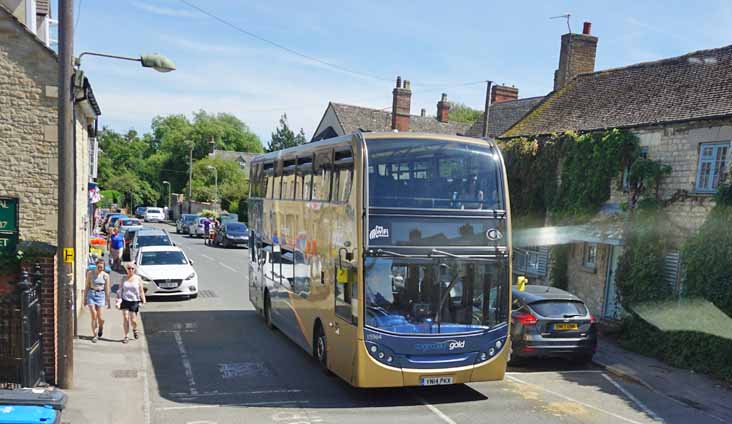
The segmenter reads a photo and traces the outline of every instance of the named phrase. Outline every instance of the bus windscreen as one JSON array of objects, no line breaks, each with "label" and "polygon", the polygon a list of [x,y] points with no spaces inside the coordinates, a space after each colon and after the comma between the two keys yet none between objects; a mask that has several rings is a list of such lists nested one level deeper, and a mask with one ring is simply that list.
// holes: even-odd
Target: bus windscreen
[{"label": "bus windscreen", "polygon": [[367,139],[368,155],[369,206],[379,208],[458,209],[471,209],[494,210],[503,209],[501,190],[500,167],[499,156],[492,146],[442,140],[420,139]]},{"label": "bus windscreen", "polygon": [[498,263],[442,259],[414,259],[387,257],[367,257],[365,263],[365,288],[366,326],[398,334],[450,334],[480,331],[505,322],[507,301]]}]

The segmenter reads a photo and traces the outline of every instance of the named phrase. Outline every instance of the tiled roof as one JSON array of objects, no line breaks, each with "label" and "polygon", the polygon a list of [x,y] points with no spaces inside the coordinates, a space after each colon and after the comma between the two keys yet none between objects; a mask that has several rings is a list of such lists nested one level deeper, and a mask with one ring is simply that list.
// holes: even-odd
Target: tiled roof
[{"label": "tiled roof", "polygon": [[[525,115],[545,97],[541,96],[495,103],[490,106],[488,133],[489,137],[495,137],[500,135],[508,129]],[[468,131],[467,135],[474,137],[482,137],[483,129],[484,113],[481,116],[471,127]]]},{"label": "tiled roof", "polygon": [[[358,131],[369,131],[373,132],[382,131],[390,131],[392,122],[392,113],[387,111],[356,106],[337,103],[331,103],[338,120],[346,135]],[[424,132],[457,135],[455,134],[465,135],[470,127],[469,123],[450,122],[444,123],[439,121],[434,117],[410,115],[409,131]]]},{"label": "tiled roof", "polygon": [[716,49],[703,50],[672,58],[579,75],[562,88],[550,94],[520,121],[503,134],[507,137],[546,134],[565,131],[586,131],[610,128],[632,127],[732,115],[732,45]]},{"label": "tiled roof", "polygon": [[229,151],[215,149],[213,155],[215,157],[224,160],[239,161],[243,159],[248,163],[251,159],[257,155],[256,153],[245,152]]}]

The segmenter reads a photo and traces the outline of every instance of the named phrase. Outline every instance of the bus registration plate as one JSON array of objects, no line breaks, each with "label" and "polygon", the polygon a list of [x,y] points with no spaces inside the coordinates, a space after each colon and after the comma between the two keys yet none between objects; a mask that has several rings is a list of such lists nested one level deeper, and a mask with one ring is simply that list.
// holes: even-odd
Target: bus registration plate
[{"label": "bus registration plate", "polygon": [[423,386],[446,385],[453,384],[453,377],[451,376],[448,377],[444,376],[438,377],[421,377],[421,385]]}]

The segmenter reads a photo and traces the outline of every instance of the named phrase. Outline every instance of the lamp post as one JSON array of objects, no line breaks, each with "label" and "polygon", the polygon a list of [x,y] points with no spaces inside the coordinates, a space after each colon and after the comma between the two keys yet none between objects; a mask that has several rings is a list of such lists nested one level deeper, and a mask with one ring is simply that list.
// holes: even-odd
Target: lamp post
[{"label": "lamp post", "polygon": [[215,198],[218,203],[218,175],[217,168],[213,166],[209,165],[208,167],[207,165],[207,169],[211,169],[214,171],[215,181]]},{"label": "lamp post", "polygon": [[188,199],[188,213],[190,214],[192,210],[192,204],[191,206],[192,197],[192,156],[194,145],[192,141],[189,140],[185,142],[189,148],[189,176]]},{"label": "lamp post", "polygon": [[168,203],[167,201],[168,210],[170,211],[172,207],[171,200],[171,186],[169,181],[165,180],[161,183],[164,185],[167,185],[168,187]]},{"label": "lamp post", "polygon": [[73,385],[74,296],[73,289],[75,280],[73,258],[76,245],[75,218],[77,214],[76,205],[76,179],[74,125],[74,96],[72,92],[74,81],[74,67],[80,68],[82,55],[91,55],[124,60],[139,61],[143,67],[149,67],[161,72],[169,72],[175,69],[175,65],[171,60],[160,55],[144,55],[138,58],[134,58],[90,52],[84,52],[75,61],[73,54],[73,0],[59,0],[58,6],[59,12],[58,30],[59,34],[58,62],[59,66],[58,77],[58,179],[57,261],[58,309],[59,351],[58,384],[62,389],[70,389]]}]

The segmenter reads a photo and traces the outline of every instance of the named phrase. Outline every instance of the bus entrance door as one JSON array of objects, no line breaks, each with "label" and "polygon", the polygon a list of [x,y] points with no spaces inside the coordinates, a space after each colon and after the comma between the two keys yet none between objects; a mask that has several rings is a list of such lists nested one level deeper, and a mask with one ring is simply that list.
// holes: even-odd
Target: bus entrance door
[{"label": "bus entrance door", "polygon": [[352,305],[357,305],[355,294],[357,293],[356,286],[355,270],[344,263],[342,267],[336,267],[335,296],[335,317],[328,342],[331,345],[328,350],[328,360],[330,369],[342,378],[349,382],[353,381],[355,368],[354,359],[357,334],[356,319]]}]

